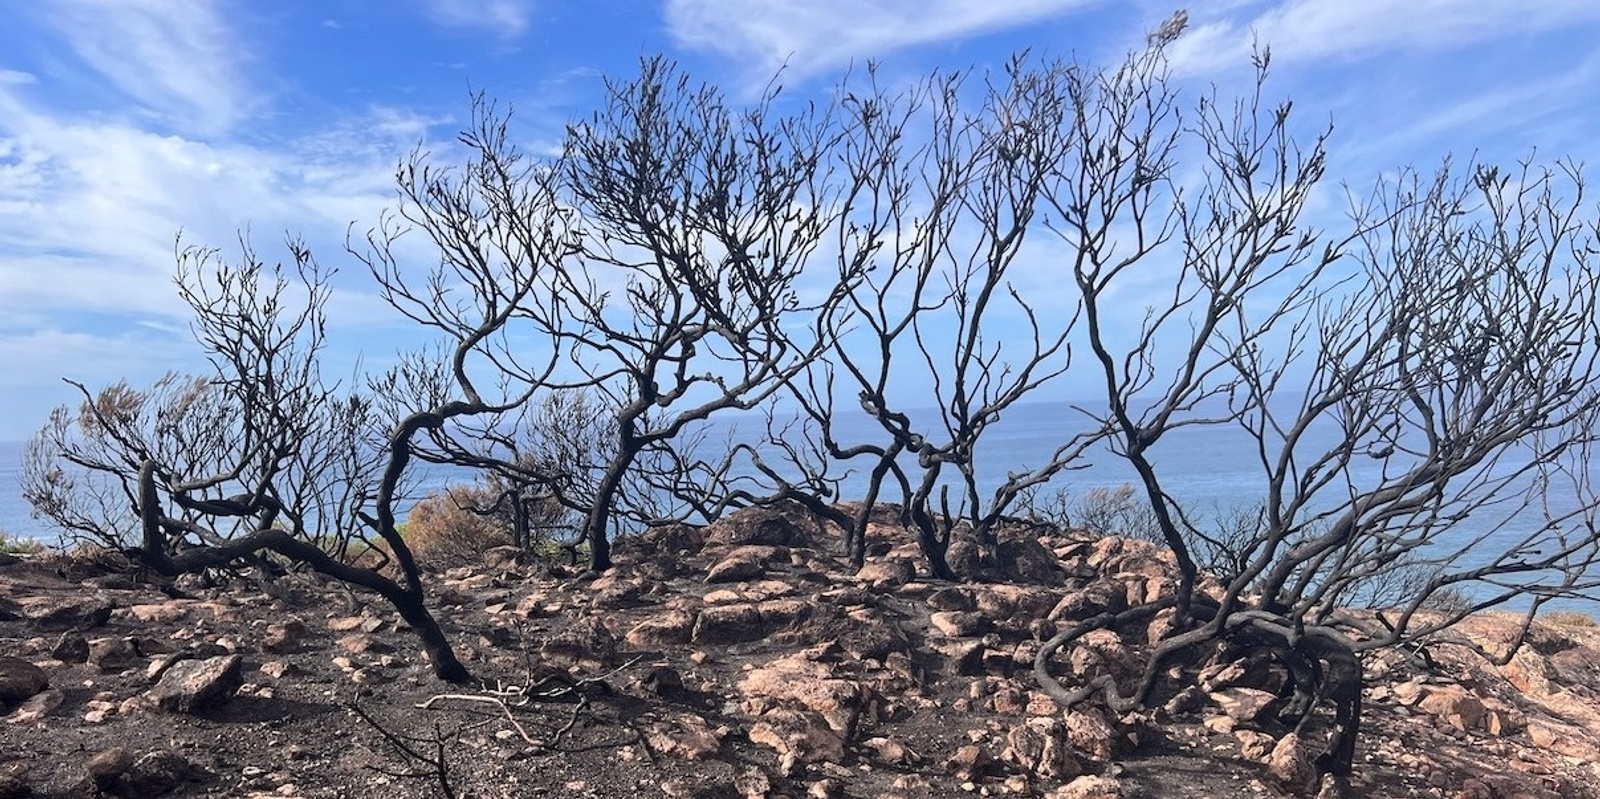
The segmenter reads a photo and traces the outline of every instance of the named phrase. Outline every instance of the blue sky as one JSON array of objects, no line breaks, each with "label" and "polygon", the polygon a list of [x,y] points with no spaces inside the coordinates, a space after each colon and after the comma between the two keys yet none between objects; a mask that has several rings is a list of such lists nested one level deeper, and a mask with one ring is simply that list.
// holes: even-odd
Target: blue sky
[{"label": "blue sky", "polygon": [[[348,225],[369,226],[391,201],[393,163],[420,140],[448,140],[467,116],[469,90],[516,106],[516,134],[534,148],[555,146],[565,123],[597,107],[605,75],[628,77],[643,54],[663,53],[738,97],[763,85],[783,64],[786,91],[823,98],[849,65],[876,58],[890,79],[908,79],[934,68],[995,67],[1017,48],[1108,63],[1134,46],[1177,6],[1139,0],[666,0],[416,0],[368,1],[124,0],[0,0],[0,283],[0,439],[27,438],[54,405],[74,399],[62,375],[98,385],[123,377],[140,384],[167,370],[203,367],[171,283],[174,238],[229,248],[246,225],[259,251],[272,257],[285,230],[302,235],[340,275],[331,309],[334,371],[355,361],[381,367],[407,333],[394,313],[378,301],[341,245]],[[1274,71],[1267,95],[1290,98],[1309,125],[1334,122],[1330,181],[1362,186],[1404,165],[1429,169],[1447,154],[1505,162],[1530,154],[1600,162],[1600,5],[1588,0],[1219,0],[1191,7],[1191,30],[1174,46],[1174,67],[1185,82],[1229,97],[1248,90],[1251,41],[1272,46]]]}]

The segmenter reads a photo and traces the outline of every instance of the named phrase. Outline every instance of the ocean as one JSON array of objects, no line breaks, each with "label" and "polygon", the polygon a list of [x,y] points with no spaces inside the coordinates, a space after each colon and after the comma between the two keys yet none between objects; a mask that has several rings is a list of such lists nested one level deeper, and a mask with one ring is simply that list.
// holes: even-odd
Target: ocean
[{"label": "ocean", "polygon": [[[1263,477],[1249,440],[1233,428],[1200,426],[1173,430],[1154,453],[1167,492],[1180,500],[1189,512],[1203,515],[1251,506],[1264,494]],[[1036,402],[1016,406],[990,431],[975,456],[976,466],[986,497],[1010,472],[1042,464],[1065,437],[1087,426],[1083,416],[1065,403]],[[22,441],[0,441],[0,531],[56,544],[58,535],[43,522],[32,518],[20,488]],[[1064,488],[1070,497],[1080,497],[1094,489],[1114,489],[1135,480],[1132,470],[1114,454],[1101,450],[1088,452],[1083,468],[1065,472],[1051,485]],[[866,440],[870,421],[863,418],[841,426],[840,443]],[[1499,554],[1495,541],[1511,535],[1519,525],[1513,524],[1503,533],[1493,533],[1469,553]],[[1359,464],[1355,477],[1357,482],[1376,478],[1379,461]],[[706,436],[707,446],[728,438],[745,439],[749,430],[736,428],[727,436],[714,432]],[[421,480],[424,491],[444,485],[453,474],[436,474]],[[1459,523],[1461,536],[1456,541],[1481,532],[1473,518]],[[1592,602],[1560,602],[1561,606],[1592,613],[1599,609]],[[859,496],[859,485],[845,481],[843,497]],[[1557,502],[1573,507],[1572,499],[1557,498]]]}]

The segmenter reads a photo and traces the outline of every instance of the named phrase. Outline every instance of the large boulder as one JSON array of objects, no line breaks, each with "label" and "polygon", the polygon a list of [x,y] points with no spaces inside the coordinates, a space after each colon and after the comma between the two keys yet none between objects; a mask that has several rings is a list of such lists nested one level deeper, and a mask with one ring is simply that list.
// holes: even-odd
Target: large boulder
[{"label": "large boulder", "polygon": [[758,707],[777,702],[796,704],[822,716],[831,728],[842,734],[847,733],[871,696],[870,688],[853,680],[838,677],[830,665],[809,659],[801,653],[774,660],[747,672],[737,687],[749,705]]},{"label": "large boulder", "polygon": [[669,609],[660,614],[643,619],[625,634],[625,640],[629,646],[638,649],[653,649],[687,644],[690,640],[696,619],[695,614],[683,609]]},{"label": "large boulder", "polygon": [[705,529],[705,539],[708,544],[737,545],[758,545],[792,547],[816,547],[821,534],[820,526],[812,515],[798,505],[781,504],[770,506],[761,506],[741,509],[719,520]]},{"label": "large boulder", "polygon": [[114,607],[110,600],[102,596],[63,597],[42,596],[25,598],[20,602],[23,616],[41,631],[84,630],[102,626],[108,622],[112,615]]},{"label": "large boulder", "polygon": [[186,660],[175,663],[162,676],[160,680],[146,695],[157,707],[172,712],[193,713],[227,702],[242,685],[242,658],[236,654],[196,660]]},{"label": "large boulder", "polygon": [[749,730],[748,737],[751,742],[775,750],[780,757],[780,771],[793,774],[797,765],[824,762],[838,762],[844,760],[844,739],[820,715],[810,711],[780,707],[764,712]]},{"label": "large boulder", "polygon": [[767,635],[758,606],[752,603],[742,603],[709,607],[701,611],[691,631],[691,642],[698,644],[728,644],[760,640]]},{"label": "large boulder", "polygon": [[32,663],[15,657],[0,656],[0,704],[16,703],[24,701],[45,690],[49,684],[48,676],[45,671]]}]

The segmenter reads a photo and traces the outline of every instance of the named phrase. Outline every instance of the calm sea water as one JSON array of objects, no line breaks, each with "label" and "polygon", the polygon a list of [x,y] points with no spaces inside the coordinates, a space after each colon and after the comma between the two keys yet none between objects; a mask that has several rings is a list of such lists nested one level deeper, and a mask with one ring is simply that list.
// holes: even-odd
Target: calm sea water
[{"label": "calm sea water", "polygon": [[[1249,506],[1259,500],[1264,490],[1260,467],[1253,459],[1249,441],[1233,429],[1222,427],[1196,427],[1174,431],[1155,454],[1166,488],[1193,513]],[[1082,416],[1064,403],[1034,403],[1014,408],[1001,423],[989,431],[989,437],[977,452],[977,468],[986,493],[1005,479],[1007,472],[1045,462],[1063,437],[1086,426]],[[21,497],[19,478],[23,441],[0,441],[0,530],[54,544],[57,534],[42,522],[30,518],[30,509]],[[1085,468],[1063,474],[1056,482],[1078,497],[1092,488],[1112,488],[1134,481],[1132,469],[1104,450],[1089,453]],[[842,425],[841,443],[852,444],[851,432],[860,432],[863,440],[871,440],[865,420]],[[446,474],[423,480],[425,490],[444,484]],[[1487,554],[1499,554],[1505,547],[1496,548],[1491,538],[1480,549]],[[1592,613],[1598,606],[1580,602],[1575,608]],[[1371,475],[1356,474],[1357,479],[1376,477],[1377,464],[1373,462]],[[849,498],[858,487],[846,483],[844,493]],[[743,438],[748,431],[734,430],[733,439]],[[718,435],[710,435],[707,443],[722,440]],[[1462,533],[1472,533],[1470,519]]]},{"label": "calm sea water", "polygon": [[30,519],[30,509],[22,497],[21,482],[21,462],[25,442],[0,440],[0,530],[10,535],[37,538],[43,540],[54,540],[54,535],[42,529],[42,525]]}]

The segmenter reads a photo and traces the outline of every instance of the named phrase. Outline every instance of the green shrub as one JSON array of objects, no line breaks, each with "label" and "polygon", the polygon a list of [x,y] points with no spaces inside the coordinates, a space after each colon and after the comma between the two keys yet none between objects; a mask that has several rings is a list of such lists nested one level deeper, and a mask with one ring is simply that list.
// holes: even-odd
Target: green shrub
[{"label": "green shrub", "polygon": [[37,554],[45,551],[45,546],[40,542],[34,539],[14,535],[0,528],[0,552],[8,554]]}]

